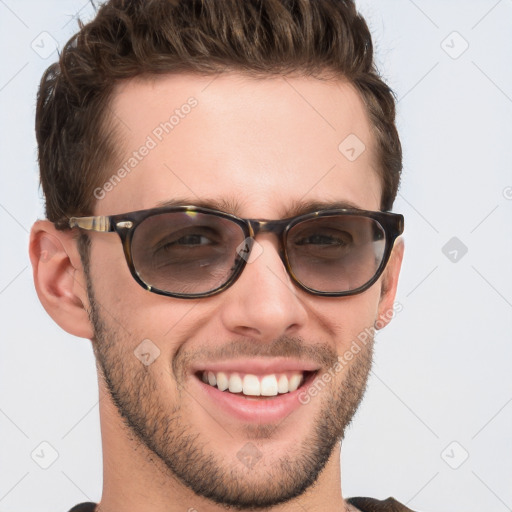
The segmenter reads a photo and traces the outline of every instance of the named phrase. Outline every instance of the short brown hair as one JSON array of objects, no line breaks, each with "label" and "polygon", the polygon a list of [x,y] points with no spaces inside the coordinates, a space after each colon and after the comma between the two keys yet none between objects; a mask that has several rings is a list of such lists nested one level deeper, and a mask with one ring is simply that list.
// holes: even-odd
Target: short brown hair
[{"label": "short brown hair", "polygon": [[86,24],[79,23],[80,30],[65,46],[58,61],[48,68],[42,78],[37,100],[36,125],[41,182],[46,200],[46,216],[60,228],[66,228],[69,216],[92,215],[95,202],[93,190],[101,184],[108,167],[114,164],[116,150],[109,105],[114,86],[121,80],[143,75],[188,72],[211,75],[227,71],[237,71],[257,76],[300,74],[306,76],[328,76],[349,80],[359,92],[365,103],[377,145],[383,191],[380,209],[391,210],[398,188],[402,165],[401,145],[395,125],[395,100],[391,90],[380,77],[374,64],[371,35],[364,19],[358,14],[353,0],[110,0],[100,7],[94,19]]}]

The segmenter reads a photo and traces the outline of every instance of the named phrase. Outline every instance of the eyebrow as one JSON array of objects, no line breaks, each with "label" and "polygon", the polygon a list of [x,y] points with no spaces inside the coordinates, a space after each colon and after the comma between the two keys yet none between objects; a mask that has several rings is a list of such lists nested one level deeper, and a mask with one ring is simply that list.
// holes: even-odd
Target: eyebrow
[{"label": "eyebrow", "polygon": [[[222,211],[240,217],[243,206],[241,202],[234,198],[221,198],[223,199],[207,198],[196,199],[184,198],[175,198],[159,202],[154,206],[159,207],[168,207],[189,205]],[[362,210],[364,209],[350,201],[345,200],[331,201],[318,201],[320,200],[311,201],[293,200],[289,206],[281,210],[279,218],[286,218],[293,217],[317,211],[331,209],[353,209]]]}]

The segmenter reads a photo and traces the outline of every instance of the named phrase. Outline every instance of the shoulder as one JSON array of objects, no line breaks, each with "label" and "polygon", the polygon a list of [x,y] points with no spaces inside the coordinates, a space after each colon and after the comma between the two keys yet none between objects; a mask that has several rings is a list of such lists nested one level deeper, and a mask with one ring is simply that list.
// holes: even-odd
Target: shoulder
[{"label": "shoulder", "polygon": [[347,498],[348,503],[354,506],[362,512],[413,512],[413,511],[393,498],[391,497],[385,500],[379,500],[371,498],[361,497]]},{"label": "shoulder", "polygon": [[74,506],[71,510],[70,508],[69,512],[93,512],[95,511],[96,503],[89,502],[85,502]]}]

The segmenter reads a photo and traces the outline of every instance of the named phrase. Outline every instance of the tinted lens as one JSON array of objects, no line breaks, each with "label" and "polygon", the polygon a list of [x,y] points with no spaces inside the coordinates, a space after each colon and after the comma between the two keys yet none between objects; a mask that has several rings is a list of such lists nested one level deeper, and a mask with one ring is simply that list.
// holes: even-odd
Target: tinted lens
[{"label": "tinted lens", "polygon": [[324,292],[343,292],[356,289],[366,284],[374,277],[382,262],[386,244],[384,229],[378,222],[368,217],[348,215],[314,218],[297,224],[289,230],[287,238],[287,251],[290,265],[296,278],[306,286],[314,290]]},{"label": "tinted lens", "polygon": [[192,294],[209,292],[224,284],[231,276],[239,258],[235,249],[245,238],[241,226],[226,218],[195,212],[177,212],[154,215],[144,220],[135,230],[132,241],[132,256],[134,266],[139,276],[146,284],[163,291],[180,294]]}]

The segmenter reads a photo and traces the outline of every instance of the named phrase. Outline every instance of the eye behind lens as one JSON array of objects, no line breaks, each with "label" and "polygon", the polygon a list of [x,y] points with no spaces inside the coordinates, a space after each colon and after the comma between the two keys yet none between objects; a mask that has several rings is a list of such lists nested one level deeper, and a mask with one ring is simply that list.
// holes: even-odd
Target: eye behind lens
[{"label": "eye behind lens", "polygon": [[244,241],[244,232],[238,224],[226,218],[210,214],[198,213],[192,216],[184,212],[173,212],[150,216],[139,224],[133,235],[131,246],[133,265],[137,274],[144,283],[164,292],[179,294],[194,294],[207,293],[221,286],[230,279],[236,266],[236,247]]},{"label": "eye behind lens", "polygon": [[378,271],[383,259],[386,246],[384,229],[377,221],[369,217],[352,215],[335,215],[309,219],[292,227],[288,232],[286,245],[288,261],[296,279],[308,288],[325,293],[340,293],[358,289],[372,280]]}]

